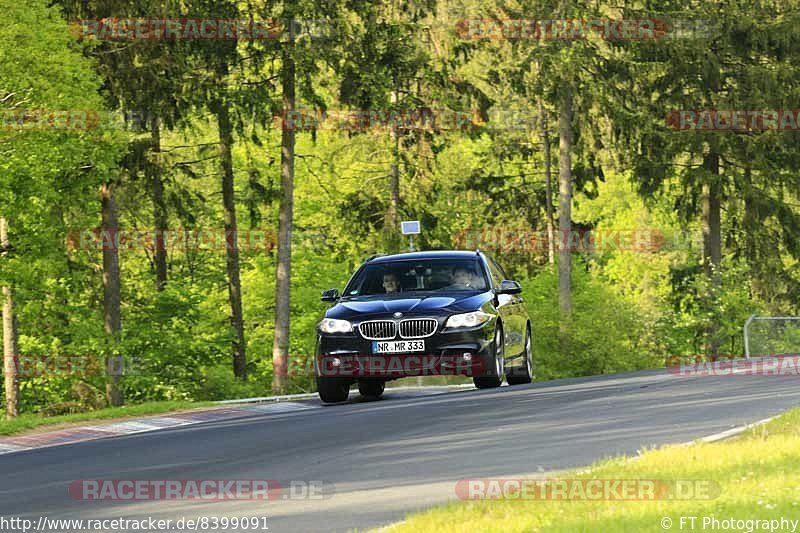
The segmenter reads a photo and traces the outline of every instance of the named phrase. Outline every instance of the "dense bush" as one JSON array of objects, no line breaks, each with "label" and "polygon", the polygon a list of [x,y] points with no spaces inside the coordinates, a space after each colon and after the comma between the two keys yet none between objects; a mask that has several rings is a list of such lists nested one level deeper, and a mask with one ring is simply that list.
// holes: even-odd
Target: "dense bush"
[{"label": "dense bush", "polygon": [[554,268],[545,268],[536,276],[523,284],[524,296],[532,321],[533,348],[537,380],[542,380],[636,370],[658,366],[664,358],[647,341],[646,329],[650,327],[635,304],[626,301],[586,271],[585,265],[577,264],[573,270],[574,297],[573,310],[569,336],[562,340],[559,331],[559,312],[557,282],[557,275]]}]

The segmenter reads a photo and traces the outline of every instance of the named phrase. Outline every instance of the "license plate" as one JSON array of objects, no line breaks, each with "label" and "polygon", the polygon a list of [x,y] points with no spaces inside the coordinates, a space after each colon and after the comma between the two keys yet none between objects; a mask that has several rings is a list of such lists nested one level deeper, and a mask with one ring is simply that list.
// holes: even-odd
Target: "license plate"
[{"label": "license plate", "polygon": [[372,348],[373,353],[389,353],[412,352],[420,352],[425,350],[425,342],[422,340],[405,340],[401,341],[373,341]]}]

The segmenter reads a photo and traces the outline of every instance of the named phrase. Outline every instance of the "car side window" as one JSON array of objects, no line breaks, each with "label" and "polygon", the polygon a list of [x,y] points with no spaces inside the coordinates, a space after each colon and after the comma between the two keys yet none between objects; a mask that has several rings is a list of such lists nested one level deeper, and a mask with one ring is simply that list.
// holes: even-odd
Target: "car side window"
[{"label": "car side window", "polygon": [[505,279],[505,274],[499,266],[495,262],[493,259],[487,257],[489,268],[493,286],[496,288],[500,286],[502,280]]}]

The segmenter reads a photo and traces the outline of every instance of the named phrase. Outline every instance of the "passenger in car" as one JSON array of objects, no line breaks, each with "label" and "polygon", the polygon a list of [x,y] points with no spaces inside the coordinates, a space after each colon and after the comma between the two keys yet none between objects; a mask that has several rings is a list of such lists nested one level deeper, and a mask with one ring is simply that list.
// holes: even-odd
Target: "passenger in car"
[{"label": "passenger in car", "polygon": [[454,268],[451,275],[451,284],[449,288],[456,289],[466,289],[475,287],[479,278],[470,270],[468,268],[459,266]]},{"label": "passenger in car", "polygon": [[383,285],[384,289],[387,294],[398,293],[401,288],[398,279],[396,275],[392,273],[387,273],[383,275]]}]

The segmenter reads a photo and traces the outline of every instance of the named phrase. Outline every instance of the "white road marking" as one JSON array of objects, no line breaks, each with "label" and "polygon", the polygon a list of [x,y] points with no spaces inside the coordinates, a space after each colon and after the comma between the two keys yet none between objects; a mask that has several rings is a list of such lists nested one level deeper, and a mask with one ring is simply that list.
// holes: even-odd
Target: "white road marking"
[{"label": "white road marking", "polygon": [[148,419],[147,418],[147,422],[159,428],[167,428],[191,424],[192,422],[189,420],[170,417],[157,417]]},{"label": "white road marking", "polygon": [[156,425],[132,421],[134,422],[123,422],[101,426],[92,426],[84,428],[78,428],[88,430],[104,432],[116,434],[128,434],[154,430],[164,428],[160,425]]},{"label": "white road marking", "polygon": [[0,444],[0,455],[8,453],[11,453],[19,451],[23,451],[31,448],[29,448],[22,446],[13,445],[7,444]]},{"label": "white road marking", "polygon": [[315,404],[304,404],[293,402],[276,402],[278,403],[262,404],[247,407],[243,407],[242,410],[263,413],[275,413],[299,411],[304,410],[320,408],[322,406]]},{"label": "white road marking", "polygon": [[766,418],[756,422],[732,428],[728,430],[697,439],[700,442],[709,443],[723,440],[742,433],[751,428],[768,423],[769,422],[778,417],[775,416]]}]

